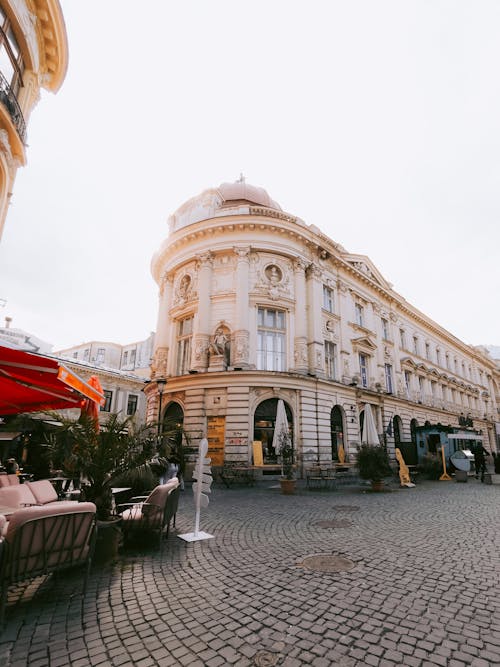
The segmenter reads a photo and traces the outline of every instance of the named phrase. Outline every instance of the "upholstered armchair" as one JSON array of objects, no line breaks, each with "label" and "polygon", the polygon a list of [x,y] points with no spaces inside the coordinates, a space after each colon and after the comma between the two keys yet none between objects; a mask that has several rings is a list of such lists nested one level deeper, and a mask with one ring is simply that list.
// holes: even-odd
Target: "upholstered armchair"
[{"label": "upholstered armchair", "polygon": [[128,503],[119,505],[117,509],[122,519],[122,526],[125,542],[129,541],[133,536],[142,535],[152,535],[157,538],[160,546],[164,537],[168,537],[171,521],[175,525],[175,516],[177,511],[179,494],[179,480],[175,477],[165,484],[156,486],[148,496],[135,497]]}]

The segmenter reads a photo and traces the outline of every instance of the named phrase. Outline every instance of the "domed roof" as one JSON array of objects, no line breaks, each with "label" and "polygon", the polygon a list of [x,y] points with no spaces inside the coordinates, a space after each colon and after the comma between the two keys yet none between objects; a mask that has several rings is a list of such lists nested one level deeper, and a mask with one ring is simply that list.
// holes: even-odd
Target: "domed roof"
[{"label": "domed roof", "polygon": [[168,221],[170,232],[176,231],[186,226],[199,221],[226,214],[226,210],[232,205],[236,207],[243,205],[253,204],[281,211],[279,204],[272,200],[266,191],[262,188],[248,184],[241,178],[236,183],[223,183],[217,188],[208,189],[187,201],[169,217]]},{"label": "domed roof", "polygon": [[282,210],[278,203],[271,199],[267,191],[262,188],[247,183],[242,179],[232,183],[224,183],[219,186],[218,190],[225,202],[240,201],[242,200],[262,206],[278,210]]}]

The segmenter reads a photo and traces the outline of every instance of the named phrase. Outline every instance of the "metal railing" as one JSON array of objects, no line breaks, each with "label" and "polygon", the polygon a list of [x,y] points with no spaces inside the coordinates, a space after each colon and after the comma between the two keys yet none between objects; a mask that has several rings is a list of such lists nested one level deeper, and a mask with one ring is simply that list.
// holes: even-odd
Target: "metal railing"
[{"label": "metal railing", "polygon": [[7,108],[21,140],[25,145],[26,141],[26,126],[24,118],[16,96],[10,87],[5,77],[0,72],[0,102]]}]

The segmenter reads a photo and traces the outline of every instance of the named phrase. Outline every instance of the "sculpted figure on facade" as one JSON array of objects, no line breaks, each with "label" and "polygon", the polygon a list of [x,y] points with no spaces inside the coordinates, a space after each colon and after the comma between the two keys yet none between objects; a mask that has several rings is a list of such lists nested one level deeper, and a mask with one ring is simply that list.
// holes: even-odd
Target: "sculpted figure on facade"
[{"label": "sculpted figure on facade", "polygon": [[219,326],[216,330],[209,345],[209,350],[210,354],[217,355],[223,355],[228,357],[230,343],[229,342],[229,336],[225,328]]},{"label": "sculpted figure on facade", "polygon": [[256,287],[258,291],[269,296],[273,301],[285,296],[291,296],[290,291],[290,286],[289,267],[281,266],[276,262],[274,262],[264,266],[260,271],[260,276],[257,281]]}]

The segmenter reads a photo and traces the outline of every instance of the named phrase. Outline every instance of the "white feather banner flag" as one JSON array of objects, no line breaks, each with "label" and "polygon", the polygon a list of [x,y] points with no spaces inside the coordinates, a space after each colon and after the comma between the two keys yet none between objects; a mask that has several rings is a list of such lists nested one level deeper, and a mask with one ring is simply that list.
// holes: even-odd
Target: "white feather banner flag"
[{"label": "white feather banner flag", "polygon": [[199,530],[200,509],[208,507],[209,503],[209,498],[207,494],[211,493],[211,485],[213,480],[210,467],[211,459],[206,457],[208,450],[208,442],[205,437],[200,441],[198,456],[193,474],[193,478],[197,481],[193,481],[193,489],[195,505],[195,524],[193,532],[177,536],[186,541],[190,542],[212,538],[212,535]]}]

